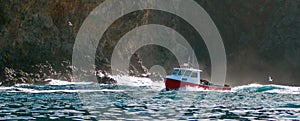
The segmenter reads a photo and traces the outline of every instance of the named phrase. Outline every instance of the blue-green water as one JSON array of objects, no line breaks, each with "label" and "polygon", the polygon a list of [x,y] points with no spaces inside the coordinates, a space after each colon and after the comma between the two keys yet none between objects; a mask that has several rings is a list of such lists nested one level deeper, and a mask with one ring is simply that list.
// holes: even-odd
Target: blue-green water
[{"label": "blue-green water", "polygon": [[[274,85],[259,85],[255,84],[236,87],[231,91],[224,92],[216,91],[203,91],[195,89],[184,89],[177,91],[163,91],[147,86],[116,85],[112,86],[108,85],[100,85],[98,87],[93,84],[67,84],[63,85],[47,85],[43,86],[33,85],[22,85],[11,87],[0,87],[0,120],[100,120],[104,119],[119,120],[131,119],[144,120],[158,120],[175,119],[179,120],[196,119],[212,119],[210,120],[221,119],[248,120],[264,120],[268,119],[281,120],[285,119],[292,120],[299,120],[300,116],[300,89],[297,87],[293,87]],[[85,89],[78,88],[79,85]]]}]

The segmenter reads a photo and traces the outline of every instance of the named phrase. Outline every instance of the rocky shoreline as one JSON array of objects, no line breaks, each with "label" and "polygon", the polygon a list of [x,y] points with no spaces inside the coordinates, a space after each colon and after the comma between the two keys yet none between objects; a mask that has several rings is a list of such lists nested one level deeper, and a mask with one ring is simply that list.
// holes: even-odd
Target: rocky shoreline
[{"label": "rocky shoreline", "polygon": [[[224,1],[214,0],[194,0],[205,9],[214,21],[219,30],[224,42],[226,51],[228,64],[226,81],[232,85],[241,85],[255,82],[265,84],[268,76],[271,75],[276,80],[276,84],[293,85],[300,85],[299,79],[300,77],[300,51],[299,34],[300,2],[296,0],[277,0],[273,1],[265,0],[250,1],[228,0]],[[38,83],[46,78],[53,78],[71,81],[71,62],[73,45],[78,31],[82,23],[92,10],[105,0],[51,1],[35,1],[27,0],[23,1],[7,0],[0,0],[0,81],[2,86],[7,86],[19,83]],[[177,16],[160,11],[150,10],[145,10],[131,13],[121,18],[114,22],[99,43],[96,58],[96,70],[104,70],[110,73],[110,57],[114,47],[118,40],[127,32],[135,27],[147,24],[161,24],[172,28],[180,33],[189,40],[189,43],[194,46],[195,53],[200,56],[197,58],[202,68],[208,72],[210,71],[210,62],[209,55],[204,43],[198,42],[202,38],[190,28],[187,23],[183,21]],[[174,66],[179,65],[174,61],[174,55],[167,50],[156,46],[147,46],[137,51],[131,60],[130,67],[134,75],[145,73],[139,62],[143,62],[144,66],[149,69],[154,65],[160,65],[165,68],[168,74]],[[204,75],[209,79],[210,74],[208,73]]]}]

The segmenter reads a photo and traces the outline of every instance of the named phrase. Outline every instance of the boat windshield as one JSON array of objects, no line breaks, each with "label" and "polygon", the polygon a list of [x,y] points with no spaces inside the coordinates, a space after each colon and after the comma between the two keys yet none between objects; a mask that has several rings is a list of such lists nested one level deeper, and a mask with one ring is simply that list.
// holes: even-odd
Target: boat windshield
[{"label": "boat windshield", "polygon": [[177,75],[177,74],[179,70],[180,69],[174,69],[173,73],[171,74],[176,75]]},{"label": "boat windshield", "polygon": [[190,76],[190,75],[192,71],[186,70],[184,74],[184,76]]},{"label": "boat windshield", "polygon": [[185,71],[186,70],[180,70],[178,74],[179,75],[183,75]]}]

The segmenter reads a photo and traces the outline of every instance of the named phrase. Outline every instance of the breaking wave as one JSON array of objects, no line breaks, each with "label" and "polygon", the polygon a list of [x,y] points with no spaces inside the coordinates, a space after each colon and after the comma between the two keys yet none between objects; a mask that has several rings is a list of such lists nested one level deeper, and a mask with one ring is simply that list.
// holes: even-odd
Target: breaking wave
[{"label": "breaking wave", "polygon": [[[252,84],[233,87],[231,91],[210,91],[199,88],[189,87],[182,88],[177,91],[160,91],[164,86],[164,81],[152,81],[151,79],[142,77],[110,76],[117,81],[116,85],[90,83],[91,82],[70,82],[59,80],[46,80],[50,83],[46,85],[32,85],[22,84],[9,87],[0,87],[0,102],[2,100],[0,112],[8,112],[5,117],[0,120],[7,120],[11,119],[20,120],[25,117],[25,120],[46,120],[53,117],[57,119],[69,119],[75,115],[79,115],[79,119],[92,119],[97,116],[101,119],[123,119],[136,116],[135,118],[140,119],[142,115],[160,120],[173,119],[181,120],[182,119],[191,119],[195,118],[204,119],[220,119],[243,120],[295,120],[299,119],[300,107],[299,101],[300,87],[277,85],[270,85]],[[78,87],[84,87],[79,89]]]},{"label": "breaking wave", "polygon": [[[95,89],[96,88],[91,89],[81,90],[77,90],[74,88],[66,88],[62,90],[49,89],[45,89],[44,87],[49,86],[56,86],[77,85],[93,85],[96,83],[88,82],[71,82],[53,79],[46,79],[49,83],[45,85],[36,85],[20,84],[10,87],[0,87],[0,92],[6,91],[15,92],[20,92],[41,93],[62,92],[87,92],[108,91],[121,91],[123,90],[115,90],[115,88],[110,88],[107,91],[107,87],[111,86],[106,84],[105,88]],[[268,93],[289,94],[300,94],[300,87],[278,85],[270,84],[272,85],[252,84],[247,84],[249,85],[245,85],[233,87],[231,91],[224,91],[227,92],[240,92],[261,93]],[[163,81],[153,81],[149,78],[142,77],[124,76],[109,76],[112,78],[117,81],[117,85],[113,85],[115,86],[124,87],[145,87],[158,91],[163,90],[165,85]],[[207,91],[200,88],[194,87],[184,87],[179,89],[179,91]]]},{"label": "breaking wave", "polygon": [[[249,85],[245,85],[233,87],[231,87],[233,88],[229,91],[216,90],[219,92],[241,92],[264,93],[270,93],[287,94],[300,94],[300,87],[289,86],[279,85],[270,84],[272,85],[253,84],[247,84]],[[205,90],[201,88],[196,87],[192,87],[188,86],[187,87],[183,87],[178,90],[179,91],[217,91],[215,90]]]},{"label": "breaking wave", "polygon": [[47,79],[44,81],[49,81],[47,80],[51,81],[47,84],[50,85],[65,85],[80,84],[92,84],[92,82],[73,82],[65,81],[54,79]]},{"label": "breaking wave", "polygon": [[164,82],[162,81],[153,81],[149,78],[143,77],[125,76],[121,76],[117,75],[119,76],[112,76],[110,77],[117,81],[117,85],[129,86],[138,87],[148,87],[156,90],[160,90],[164,88]]},{"label": "breaking wave", "polygon": [[250,85],[246,85],[234,87],[233,86],[232,91],[239,92],[259,92],[274,93],[291,94],[300,94],[300,87],[289,86],[279,85],[275,85],[273,84],[269,85],[253,84],[248,84]]}]

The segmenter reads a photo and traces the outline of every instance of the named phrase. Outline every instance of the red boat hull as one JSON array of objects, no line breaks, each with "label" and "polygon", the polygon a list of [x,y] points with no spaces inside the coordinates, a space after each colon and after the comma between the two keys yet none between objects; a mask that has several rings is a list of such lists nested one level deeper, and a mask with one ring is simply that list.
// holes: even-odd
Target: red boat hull
[{"label": "red boat hull", "polygon": [[188,86],[193,87],[201,88],[205,90],[231,90],[231,88],[229,87],[223,87],[219,88],[221,87],[210,86],[198,84],[196,84],[185,82],[180,81],[172,79],[170,79],[166,78],[165,81],[165,86],[167,90],[179,89],[180,87],[184,87]]}]

